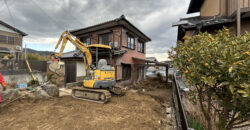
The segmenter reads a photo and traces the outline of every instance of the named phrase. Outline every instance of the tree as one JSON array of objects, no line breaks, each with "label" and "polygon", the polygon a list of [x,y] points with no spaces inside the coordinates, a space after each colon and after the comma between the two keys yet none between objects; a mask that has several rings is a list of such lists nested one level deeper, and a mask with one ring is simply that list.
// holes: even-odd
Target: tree
[{"label": "tree", "polygon": [[175,64],[184,75],[186,80],[193,89],[194,93],[193,96],[199,104],[206,120],[208,129],[211,129],[212,118],[211,113],[215,112],[219,120],[216,126],[220,129],[230,129],[250,125],[248,121],[250,118],[250,54],[250,33],[246,32],[246,34],[241,36],[231,36],[228,29],[224,28],[213,35],[206,32],[190,37],[184,36],[184,42],[178,42],[176,47],[170,51],[170,58],[172,58]]},{"label": "tree", "polygon": [[[44,61],[48,61],[50,58],[50,56],[46,56],[40,55],[37,53],[27,53],[27,59],[29,60],[33,60]],[[24,59],[24,52],[22,55],[22,59]]]}]

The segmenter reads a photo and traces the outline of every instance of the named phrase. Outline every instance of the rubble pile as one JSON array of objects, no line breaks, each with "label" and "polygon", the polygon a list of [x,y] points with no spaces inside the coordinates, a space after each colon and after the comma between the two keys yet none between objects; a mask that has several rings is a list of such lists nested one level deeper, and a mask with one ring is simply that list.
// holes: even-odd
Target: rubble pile
[{"label": "rubble pile", "polygon": [[56,85],[49,83],[45,83],[45,84],[38,86],[34,86],[25,88],[7,89],[6,91],[2,91],[2,100],[1,107],[6,106],[6,105],[15,101],[19,99],[35,99],[33,100],[40,99],[48,99],[54,97],[58,97],[59,95],[59,89]]},{"label": "rubble pile", "polygon": [[45,85],[41,87],[48,95],[54,97],[58,97],[59,95],[59,88],[54,84],[47,84],[49,85]]},{"label": "rubble pile", "polygon": [[64,77],[65,79],[64,74],[61,73],[57,74],[50,71],[47,72],[48,79],[49,81],[59,87],[63,87],[64,85]]},{"label": "rubble pile", "polygon": [[137,83],[133,85],[133,88],[138,89],[142,89],[153,90],[157,88],[162,88],[166,87],[165,81],[163,80],[162,79],[162,78],[158,76],[159,77],[148,78],[145,80],[138,81]]}]

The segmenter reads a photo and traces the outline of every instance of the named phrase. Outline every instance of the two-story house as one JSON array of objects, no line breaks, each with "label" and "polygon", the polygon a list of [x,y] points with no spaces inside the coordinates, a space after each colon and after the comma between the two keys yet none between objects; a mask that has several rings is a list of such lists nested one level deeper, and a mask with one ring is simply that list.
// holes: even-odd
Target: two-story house
[{"label": "two-story house", "polygon": [[[113,48],[110,52],[104,51],[98,52],[98,59],[107,59],[108,63],[115,67],[116,73],[116,81],[121,84],[128,85],[141,79],[144,79],[146,70],[145,66],[146,56],[145,58],[146,52],[146,43],[152,40],[131,23],[123,15],[116,19],[99,24],[96,25],[70,31],[70,33],[80,39],[84,43],[88,45],[93,44],[102,44],[111,46]],[[75,52],[70,52],[68,53],[64,53],[62,57],[65,61],[65,73],[70,73],[64,75],[72,75],[67,78],[66,76],[66,82],[79,81],[80,77],[84,77],[82,58],[82,55],[77,56],[73,54]],[[74,59],[79,59],[78,62],[72,61]],[[95,59],[95,53],[92,54],[93,59]],[[69,65],[71,69],[67,69]],[[111,52],[111,57],[109,57]],[[94,63],[95,64],[95,60],[93,60]]]},{"label": "two-story house", "polygon": [[[190,14],[199,12],[200,16],[185,18],[181,18],[178,22],[173,24],[173,26],[178,26],[178,40],[184,40],[182,39],[185,35],[190,36],[197,34],[200,30],[202,32],[206,31],[212,33],[216,30],[224,28],[222,27],[224,26],[230,28],[230,30],[232,34],[236,34],[237,28],[236,23],[237,13],[237,0],[191,0],[188,9],[187,14]],[[241,34],[245,33],[245,31],[250,31],[250,0],[239,0],[240,7],[241,27]]]},{"label": "two-story house", "polygon": [[2,21],[0,21],[0,53],[8,53],[15,54],[13,55],[17,58],[19,58],[19,56],[22,51],[22,42],[23,36],[27,36],[27,34],[17,29]]}]

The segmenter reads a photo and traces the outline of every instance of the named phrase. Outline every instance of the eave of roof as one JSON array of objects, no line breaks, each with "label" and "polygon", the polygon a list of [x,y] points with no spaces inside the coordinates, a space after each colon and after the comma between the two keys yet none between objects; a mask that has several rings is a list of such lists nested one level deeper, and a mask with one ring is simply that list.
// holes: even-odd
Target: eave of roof
[{"label": "eave of roof", "polygon": [[197,17],[193,17],[193,18],[181,20],[179,20],[184,22],[181,22],[173,24],[173,26],[180,26],[185,29],[197,28],[195,27],[200,26],[202,26],[203,27],[217,25],[231,23],[235,21],[235,19],[227,18],[220,18],[222,17],[215,18],[211,18]]},{"label": "eave of roof", "polygon": [[23,36],[25,36],[29,35],[16,28],[0,20],[0,24],[1,24],[19,33]]},{"label": "eave of roof", "polygon": [[200,12],[200,9],[203,4],[205,0],[191,0],[188,8],[187,14],[193,13]]},{"label": "eave of roof", "polygon": [[113,20],[112,20],[105,22],[95,25],[84,28],[73,30],[72,30],[69,32],[73,35],[85,34],[91,32],[96,31],[107,28],[118,26],[123,26],[127,28],[128,30],[132,31],[134,28],[135,33],[140,37],[146,41],[147,42],[152,40],[146,35],[142,32],[136,27],[131,23],[122,15],[122,16]]}]

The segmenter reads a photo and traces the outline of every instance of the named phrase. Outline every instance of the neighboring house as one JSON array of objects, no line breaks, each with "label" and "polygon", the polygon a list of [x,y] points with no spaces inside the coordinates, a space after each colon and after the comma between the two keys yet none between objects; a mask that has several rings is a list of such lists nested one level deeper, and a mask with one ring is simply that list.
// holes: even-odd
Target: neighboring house
[{"label": "neighboring house", "polygon": [[64,53],[63,54],[61,58],[64,63],[65,67],[64,66],[65,78],[65,83],[78,82],[82,81],[84,77],[85,75],[86,77],[86,73],[83,60],[83,54],[78,52],[81,52],[79,51],[72,51]]},{"label": "neighboring house", "polygon": [[17,29],[2,21],[0,21],[0,53],[12,53],[17,58],[19,58],[19,56],[22,51],[22,42],[23,36],[27,36],[27,34]]},{"label": "neighboring house", "polygon": [[[186,18],[182,18],[179,22],[173,24],[173,26],[178,26],[178,35],[177,40],[183,40],[184,35],[189,36],[196,35],[199,31],[204,32],[206,31],[210,33],[214,33],[216,29],[217,30],[223,28],[223,26],[230,28],[230,30],[232,34],[236,34],[236,17],[237,1],[235,0],[191,0],[190,3],[187,13],[188,14],[196,13],[199,12],[200,16]],[[241,21],[241,34],[245,33],[245,31],[250,31],[250,1],[248,0],[238,0],[240,1]]]},{"label": "neighboring house", "polygon": [[[99,52],[98,59],[107,59],[108,63],[115,67],[116,73],[116,78],[117,82],[124,85],[128,85],[141,79],[144,79],[145,75],[145,70],[146,70],[145,66],[146,56],[145,58],[146,52],[146,43],[152,40],[131,23],[123,15],[116,19],[99,24],[92,26],[80,29],[70,31],[71,34],[75,36],[88,45],[93,44],[102,44],[112,46],[111,55],[112,62],[109,62],[110,56],[108,51],[103,51]],[[83,56],[78,56],[74,55],[75,51],[67,53],[62,56],[62,60],[65,60],[65,75],[67,75],[67,68],[74,66],[75,68],[71,70],[75,71],[74,75],[76,78],[67,80],[68,82],[77,81],[83,77],[85,72],[82,72],[83,60],[80,58]],[[94,66],[96,62],[94,57],[96,57],[94,52],[92,52],[93,62]]]}]

